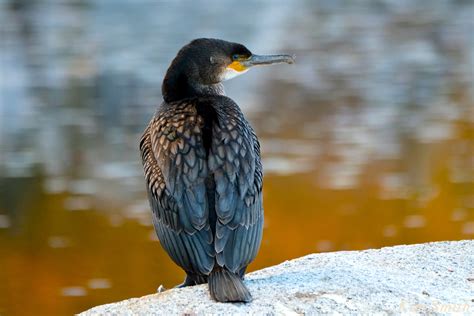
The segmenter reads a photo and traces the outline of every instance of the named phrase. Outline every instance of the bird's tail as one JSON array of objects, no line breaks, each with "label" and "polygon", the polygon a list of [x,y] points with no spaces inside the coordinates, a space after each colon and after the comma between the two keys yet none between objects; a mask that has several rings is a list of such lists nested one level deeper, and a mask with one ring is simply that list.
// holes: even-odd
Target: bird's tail
[{"label": "bird's tail", "polygon": [[213,299],[219,302],[250,302],[252,298],[250,293],[244,284],[242,279],[236,274],[229,271],[225,268],[220,267],[216,267],[209,276],[208,281],[210,294]]}]

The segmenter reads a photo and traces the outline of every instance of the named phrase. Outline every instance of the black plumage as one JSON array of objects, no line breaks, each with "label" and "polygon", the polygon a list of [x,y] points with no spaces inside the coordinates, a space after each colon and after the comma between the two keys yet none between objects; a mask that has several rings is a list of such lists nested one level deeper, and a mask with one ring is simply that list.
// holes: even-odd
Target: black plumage
[{"label": "black plumage", "polygon": [[173,261],[186,271],[187,276],[183,286],[209,282],[211,296],[218,301],[249,301],[252,297],[242,281],[246,268],[255,257],[261,242],[263,225],[262,186],[262,169],[258,139],[236,103],[224,95],[221,82],[231,75],[242,73],[253,65],[294,61],[287,55],[261,56],[253,55],[243,45],[214,39],[197,39],[182,48],[168,70],[162,86],[164,100],[146,129],[140,141],[140,148],[154,224],[160,242]]}]

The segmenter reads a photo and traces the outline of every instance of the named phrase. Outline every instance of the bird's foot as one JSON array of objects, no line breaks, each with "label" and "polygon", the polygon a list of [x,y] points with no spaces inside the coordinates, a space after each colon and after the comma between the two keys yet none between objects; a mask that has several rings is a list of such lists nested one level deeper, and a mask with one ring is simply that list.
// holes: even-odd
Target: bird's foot
[{"label": "bird's foot", "polygon": [[195,281],[194,281],[188,276],[187,275],[183,283],[182,283],[178,285],[174,287],[176,288],[181,288],[189,286],[195,285]]},{"label": "bird's foot", "polygon": [[161,293],[167,290],[162,284],[157,288],[157,293]]}]

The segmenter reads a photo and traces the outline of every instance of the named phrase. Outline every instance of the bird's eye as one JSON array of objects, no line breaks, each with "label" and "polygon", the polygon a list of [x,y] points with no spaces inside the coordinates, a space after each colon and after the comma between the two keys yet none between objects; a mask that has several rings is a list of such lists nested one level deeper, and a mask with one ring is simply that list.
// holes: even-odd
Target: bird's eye
[{"label": "bird's eye", "polygon": [[234,60],[235,61],[240,59],[240,55],[236,54],[232,55],[232,60]]}]

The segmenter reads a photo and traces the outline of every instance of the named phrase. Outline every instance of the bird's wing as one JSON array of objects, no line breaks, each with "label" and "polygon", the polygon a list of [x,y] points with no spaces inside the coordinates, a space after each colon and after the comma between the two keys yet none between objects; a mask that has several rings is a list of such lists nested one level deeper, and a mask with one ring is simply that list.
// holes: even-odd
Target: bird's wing
[{"label": "bird's wing", "polygon": [[217,262],[220,266],[226,266],[230,271],[237,272],[248,265],[255,257],[260,245],[263,225],[262,186],[262,168],[260,160],[260,149],[257,137],[238,107],[232,100],[222,97],[225,101],[216,106],[218,124],[213,125],[213,137],[209,159],[209,170],[213,172],[216,186],[216,200],[215,204],[217,217],[215,239],[215,246]]},{"label": "bird's wing", "polygon": [[140,143],[140,147],[150,203],[153,213],[153,220],[160,242],[173,260],[185,270],[192,273],[207,274],[212,270],[214,263],[213,236],[209,225],[206,189],[204,181],[208,173],[205,150],[202,143],[201,134],[202,119],[197,114],[194,105],[190,101],[176,104],[171,107],[161,107],[143,135]]}]

